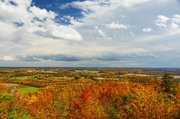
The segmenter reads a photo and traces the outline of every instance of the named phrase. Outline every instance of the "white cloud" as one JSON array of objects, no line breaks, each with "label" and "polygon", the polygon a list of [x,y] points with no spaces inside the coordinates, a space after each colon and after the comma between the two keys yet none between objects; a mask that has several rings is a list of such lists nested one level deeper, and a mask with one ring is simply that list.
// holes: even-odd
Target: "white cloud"
[{"label": "white cloud", "polygon": [[144,32],[152,32],[154,30],[150,28],[146,28],[141,30]]},{"label": "white cloud", "polygon": [[135,0],[137,1],[133,0],[90,0],[92,1],[86,0],[88,1],[78,2],[80,1],[73,2],[70,4],[69,3],[65,5],[62,6],[62,8],[65,8],[69,6],[70,5],[71,5],[75,7],[79,8],[87,12],[91,11],[95,11],[100,10],[102,6],[110,6],[119,7],[117,6],[126,7],[132,7],[133,5],[145,3],[150,1],[152,0]]},{"label": "white cloud", "polygon": [[177,14],[173,15],[173,16],[172,20],[176,23],[180,23],[180,15]]},{"label": "white cloud", "polygon": [[180,24],[180,15],[176,14],[175,14],[171,17],[167,17],[163,15],[158,15],[157,18],[154,23],[158,26],[162,28],[171,29],[177,29],[179,25],[177,24]]},{"label": "white cloud", "polygon": [[112,3],[124,6],[125,7],[132,7],[133,5],[145,3],[151,1],[149,0],[121,0],[123,1],[117,0],[112,0]]},{"label": "white cloud", "polygon": [[10,2],[10,0],[3,0],[5,1],[0,1],[0,20],[8,23],[15,22],[21,22],[26,23],[30,21],[28,20],[32,18],[31,14],[29,14],[27,10],[31,3],[31,0],[12,0],[13,2],[17,4],[18,5],[12,5]]},{"label": "white cloud", "polygon": [[155,24],[160,27],[167,27],[167,21],[171,19],[167,17],[162,15],[158,15],[156,21],[155,19]]},{"label": "white cloud", "polygon": [[[57,15],[57,14],[51,11],[47,11],[46,9],[41,9],[35,6],[33,6],[31,7],[30,5],[32,1],[30,0],[25,1],[23,0],[12,0],[13,2],[17,4],[18,5],[11,4],[9,0],[3,0],[5,1],[0,1],[0,20],[2,23],[3,24],[8,24],[8,27],[11,27],[11,29],[14,29],[14,33],[20,35],[17,37],[23,37],[23,33],[27,33],[33,35],[34,35],[35,32],[37,36],[38,35],[45,37],[49,37],[57,39],[77,40],[82,40],[82,38],[80,34],[75,30],[68,26],[64,26],[56,23],[55,24],[54,19]],[[11,36],[14,36],[12,32],[9,32],[13,30],[7,30],[2,27],[1,26],[0,31],[2,30]],[[15,23],[22,24],[22,26],[15,25]],[[21,27],[19,28],[15,28],[13,27]],[[38,18],[39,20],[35,19]]]},{"label": "white cloud", "polygon": [[104,37],[105,39],[106,35],[104,31],[103,33],[103,31],[99,29],[98,31],[100,35]]},{"label": "white cloud", "polygon": [[98,1],[85,1],[81,2],[73,2],[72,4],[73,6],[81,9],[86,12],[92,11],[96,11],[101,9],[100,4],[102,2]]},{"label": "white cloud", "polygon": [[129,25],[125,25],[112,22],[111,24],[107,24],[105,25],[112,29],[126,29],[130,26]]},{"label": "white cloud", "polygon": [[105,31],[104,33],[101,29],[100,30],[98,26],[93,27],[98,31],[99,34],[105,38],[106,36]]},{"label": "white cloud", "polygon": [[102,37],[106,39],[111,40],[113,38],[107,37],[107,36],[105,32],[98,28],[100,27],[96,26],[94,27]]},{"label": "white cloud", "polygon": [[76,41],[82,40],[82,38],[80,34],[76,31],[73,29],[69,27],[63,26],[63,25],[49,24],[51,25],[47,25],[47,29],[46,33],[50,33],[53,37],[62,39],[73,40],[78,40]]},{"label": "white cloud", "polygon": [[0,59],[6,61],[12,61],[16,59],[10,56],[4,56],[1,58]]},{"label": "white cloud", "polygon": [[17,29],[11,24],[5,23],[1,21],[0,22],[0,39],[2,40],[3,39],[10,38],[12,34],[14,34],[15,33]]},{"label": "white cloud", "polygon": [[167,25],[163,23],[156,23],[157,26],[162,27],[167,27]]},{"label": "white cloud", "polygon": [[134,38],[135,38],[135,36],[133,32],[130,32],[131,37]]},{"label": "white cloud", "polygon": [[37,6],[33,6],[32,8],[31,6],[29,10],[33,13],[34,16],[41,20],[43,20],[47,18],[52,19],[53,19],[58,15],[51,11],[48,12],[46,9],[42,9],[35,7]]},{"label": "white cloud", "polygon": [[157,18],[156,22],[160,22],[165,23],[169,20],[171,19],[162,15],[159,15],[157,16],[158,20]]},{"label": "white cloud", "polygon": [[145,37],[141,37],[141,38],[137,40],[137,43],[142,42],[155,42],[153,41],[157,40],[155,41],[163,39],[170,37],[176,36],[176,35],[180,34],[180,29],[169,29],[171,30],[167,30],[167,31],[157,35],[150,35]]},{"label": "white cloud", "polygon": [[178,27],[178,25],[174,23],[172,23],[171,26],[172,29],[177,29]]},{"label": "white cloud", "polygon": [[[64,4],[60,6],[61,9],[65,9],[71,6],[72,7],[77,8],[82,10],[82,15],[87,18],[97,18],[96,16],[100,17],[101,16],[105,15],[105,14],[109,13],[109,11],[117,9],[119,7],[127,9],[134,6],[138,4],[141,4],[153,1],[151,0],[87,0],[83,1],[75,1],[71,3]],[[121,15],[122,18],[126,18],[125,15]]]}]

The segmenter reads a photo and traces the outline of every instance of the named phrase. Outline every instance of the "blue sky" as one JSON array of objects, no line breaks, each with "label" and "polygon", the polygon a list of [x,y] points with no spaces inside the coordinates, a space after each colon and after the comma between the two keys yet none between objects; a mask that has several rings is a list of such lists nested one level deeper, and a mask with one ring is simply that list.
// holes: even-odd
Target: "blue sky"
[{"label": "blue sky", "polygon": [[180,2],[177,0],[101,0],[0,0],[0,66],[3,67],[49,67],[135,67],[170,68],[180,68]]}]

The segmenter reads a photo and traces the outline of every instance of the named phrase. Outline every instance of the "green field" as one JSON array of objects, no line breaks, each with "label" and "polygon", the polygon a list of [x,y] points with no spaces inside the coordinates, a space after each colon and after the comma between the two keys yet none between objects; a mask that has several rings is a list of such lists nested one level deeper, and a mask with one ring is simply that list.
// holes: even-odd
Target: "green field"
[{"label": "green field", "polygon": [[17,77],[13,77],[10,79],[15,80],[22,80],[35,79],[39,79],[44,77],[41,75],[36,75],[34,76],[27,76]]},{"label": "green field", "polygon": [[63,79],[70,78],[74,78],[72,77],[51,77],[49,78],[56,79]]},{"label": "green field", "polygon": [[39,89],[39,88],[31,86],[23,85],[19,85],[16,87],[18,87],[20,92],[23,93],[37,92]]},{"label": "green field", "polygon": [[92,70],[93,71],[89,70],[73,70],[75,71],[70,71],[70,73],[76,73],[74,74],[78,73],[89,74],[96,74],[100,71]]},{"label": "green field", "polygon": [[25,80],[30,79],[30,76],[24,76],[20,77],[12,77],[13,80]]}]

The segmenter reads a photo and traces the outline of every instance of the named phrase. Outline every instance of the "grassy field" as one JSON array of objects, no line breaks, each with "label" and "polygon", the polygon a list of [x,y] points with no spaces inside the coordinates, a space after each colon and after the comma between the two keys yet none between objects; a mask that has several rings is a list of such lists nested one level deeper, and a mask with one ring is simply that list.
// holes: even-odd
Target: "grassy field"
[{"label": "grassy field", "polygon": [[74,78],[72,77],[51,77],[49,78],[56,79],[63,79],[70,78]]},{"label": "grassy field", "polygon": [[25,80],[30,79],[30,76],[24,76],[20,77],[12,77],[13,81],[14,79],[19,80]]},{"label": "grassy field", "polygon": [[87,70],[73,70],[75,71],[70,71],[70,73],[77,73],[90,74],[96,74],[100,71],[92,70],[94,71],[89,70],[91,71]]},{"label": "grassy field", "polygon": [[39,89],[39,88],[25,85],[20,85],[16,86],[18,87],[20,92],[23,93],[37,92]]}]

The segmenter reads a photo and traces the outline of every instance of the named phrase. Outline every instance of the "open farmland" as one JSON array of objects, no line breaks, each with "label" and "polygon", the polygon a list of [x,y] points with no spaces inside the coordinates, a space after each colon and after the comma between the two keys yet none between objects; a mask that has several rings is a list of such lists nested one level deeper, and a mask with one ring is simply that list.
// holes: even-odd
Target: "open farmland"
[{"label": "open farmland", "polygon": [[31,86],[25,85],[17,85],[17,87],[20,92],[21,93],[25,93],[36,92],[40,89],[39,88]]}]

